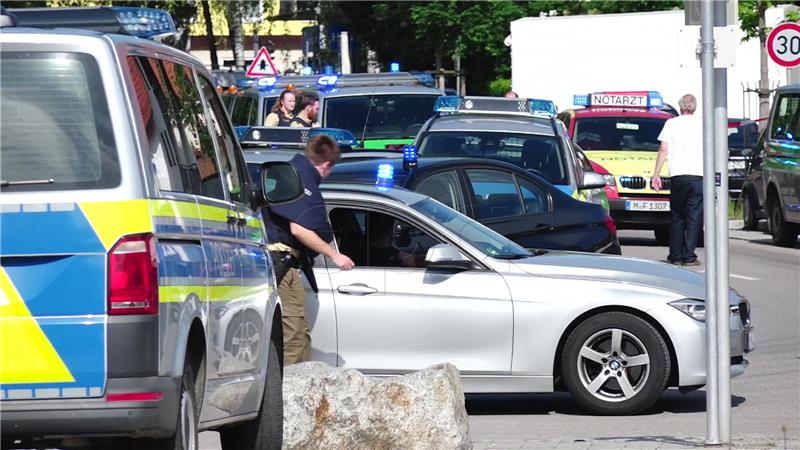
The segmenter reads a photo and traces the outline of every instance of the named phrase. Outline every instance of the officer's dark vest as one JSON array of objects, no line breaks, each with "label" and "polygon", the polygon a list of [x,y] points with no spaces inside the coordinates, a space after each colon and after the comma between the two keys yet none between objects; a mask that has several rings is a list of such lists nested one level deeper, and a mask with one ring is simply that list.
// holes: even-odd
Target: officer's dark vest
[{"label": "officer's dark vest", "polygon": [[290,121],[293,122],[298,123],[302,125],[304,127],[312,127],[312,123],[309,121],[307,121],[298,116],[296,116]]},{"label": "officer's dark vest", "polygon": [[282,109],[279,109],[276,113],[278,117],[278,122],[277,126],[281,126],[288,127],[290,124],[293,118],[289,117],[287,117],[284,113]]}]

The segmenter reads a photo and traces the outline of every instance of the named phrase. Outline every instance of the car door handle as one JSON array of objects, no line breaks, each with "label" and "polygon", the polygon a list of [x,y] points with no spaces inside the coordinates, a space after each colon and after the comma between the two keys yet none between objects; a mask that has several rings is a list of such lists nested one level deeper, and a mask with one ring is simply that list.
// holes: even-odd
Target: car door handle
[{"label": "car door handle", "polygon": [[547,232],[554,231],[555,227],[551,225],[547,224],[539,224],[531,231],[535,233],[542,232]]},{"label": "car door handle", "polygon": [[371,287],[365,284],[361,283],[354,283],[354,284],[338,286],[337,291],[340,293],[354,295],[367,295],[372,294],[377,292],[377,289]]},{"label": "car door handle", "polygon": [[235,216],[227,216],[227,221],[228,225],[237,225],[239,222],[239,218]]}]

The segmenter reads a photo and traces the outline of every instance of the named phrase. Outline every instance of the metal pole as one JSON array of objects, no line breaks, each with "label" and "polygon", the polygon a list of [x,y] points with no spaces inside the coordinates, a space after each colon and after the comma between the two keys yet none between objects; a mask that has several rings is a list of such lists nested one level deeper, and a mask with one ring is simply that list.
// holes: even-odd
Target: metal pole
[{"label": "metal pole", "polygon": [[[720,178],[717,189],[716,228],[716,238],[713,249],[716,254],[716,304],[717,308],[718,392],[718,414],[720,443],[727,444],[731,442],[731,403],[730,380],[730,317],[729,294],[729,255],[728,251],[729,237],[728,217],[729,201],[728,181],[727,110],[727,68],[714,68],[714,79],[715,103],[714,110],[715,130],[716,175]],[[715,26],[727,26],[727,1],[714,1],[715,11]]]},{"label": "metal pole", "polygon": [[713,4],[711,0],[703,0],[701,6],[701,46],[703,133],[704,174],[703,191],[704,239],[706,246],[705,296],[706,300],[706,345],[707,349],[706,370],[707,444],[719,444],[718,385],[717,319],[716,296],[716,256],[714,250],[708,248],[716,243],[715,210],[714,117],[714,47],[713,24]]},{"label": "metal pole", "polygon": [[349,33],[346,31],[342,31],[340,34],[340,41],[341,63],[341,74],[351,74],[351,66],[349,46]]}]

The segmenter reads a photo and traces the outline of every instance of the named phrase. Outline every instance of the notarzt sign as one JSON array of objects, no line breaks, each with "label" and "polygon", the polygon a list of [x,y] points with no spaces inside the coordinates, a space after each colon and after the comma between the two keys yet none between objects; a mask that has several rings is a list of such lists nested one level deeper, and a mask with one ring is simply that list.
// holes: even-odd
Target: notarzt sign
[{"label": "notarzt sign", "polygon": [[639,107],[644,108],[648,107],[648,98],[647,94],[624,94],[602,93],[591,94],[591,100],[590,104],[593,106],[615,106],[620,107],[624,106],[633,107]]}]

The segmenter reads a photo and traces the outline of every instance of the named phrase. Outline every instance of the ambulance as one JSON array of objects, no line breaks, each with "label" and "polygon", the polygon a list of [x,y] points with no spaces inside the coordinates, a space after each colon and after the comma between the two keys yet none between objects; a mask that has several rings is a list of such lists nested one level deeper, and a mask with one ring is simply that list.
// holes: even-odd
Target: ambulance
[{"label": "ambulance", "polygon": [[606,192],[612,217],[619,229],[636,229],[653,230],[657,241],[665,244],[668,240],[670,218],[669,211],[669,181],[666,163],[660,174],[664,187],[659,191],[652,190],[650,184],[660,143],[658,137],[666,121],[678,114],[673,108],[665,104],[660,94],[654,91],[637,91],[633,92],[600,92],[573,96],[575,108],[564,111],[557,116],[566,125],[569,135],[590,160],[613,177]]}]

